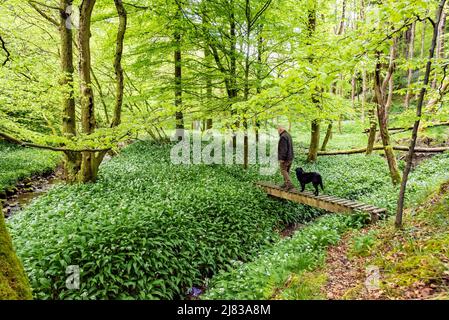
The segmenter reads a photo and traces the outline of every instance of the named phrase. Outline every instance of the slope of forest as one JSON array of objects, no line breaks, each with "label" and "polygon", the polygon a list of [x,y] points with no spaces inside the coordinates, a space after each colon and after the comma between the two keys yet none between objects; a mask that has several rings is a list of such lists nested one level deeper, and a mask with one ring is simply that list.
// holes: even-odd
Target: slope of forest
[{"label": "slope of forest", "polygon": [[[320,272],[311,273],[310,271],[323,268],[325,264],[326,250],[326,245],[338,243],[347,227],[351,226],[357,229],[363,227],[367,220],[366,216],[354,216],[348,223],[342,223],[345,218],[326,217],[296,232],[291,239],[285,239],[259,256],[252,262],[237,267],[228,272],[221,273],[212,279],[211,287],[205,298],[266,299],[305,299],[324,298],[320,287],[326,283],[326,276]],[[337,194],[352,199],[362,199],[366,203],[373,203],[387,207],[391,213],[395,206],[397,189],[391,188],[382,188],[381,177],[388,178],[385,174],[371,169],[379,166],[370,165],[364,166],[365,161],[357,161],[357,156],[344,156],[338,160],[334,159],[325,161],[321,160],[313,167],[323,173],[329,180],[326,188],[332,194]],[[428,159],[412,173],[410,183],[409,206],[416,205],[437,188],[443,182],[449,180],[449,173],[446,169],[449,162],[449,153]],[[389,244],[388,239],[380,239],[378,243]],[[373,161],[382,161],[381,157],[374,157]],[[346,176],[340,174],[350,172]],[[387,219],[388,223],[391,224],[391,219]],[[339,165],[345,169],[339,170]],[[347,271],[353,270],[349,266]],[[373,248],[367,248],[368,252]],[[377,252],[374,248],[372,252]]]},{"label": "slope of forest", "polygon": [[[322,277],[323,281],[316,291],[322,298],[337,299],[449,299],[448,289],[449,281],[448,265],[449,247],[448,228],[449,200],[448,183],[443,183],[439,190],[432,194],[425,202],[406,211],[403,230],[394,229],[391,218],[379,224],[359,231],[346,233],[342,242],[328,250],[326,262],[321,268],[314,272],[314,277]],[[374,283],[375,287],[370,288],[366,286],[368,275],[367,267],[378,267],[378,277]]]}]

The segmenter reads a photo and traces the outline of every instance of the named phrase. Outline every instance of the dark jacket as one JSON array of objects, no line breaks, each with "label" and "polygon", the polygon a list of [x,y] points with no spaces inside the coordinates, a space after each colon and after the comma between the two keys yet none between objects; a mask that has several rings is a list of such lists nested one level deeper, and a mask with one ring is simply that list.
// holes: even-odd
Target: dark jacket
[{"label": "dark jacket", "polygon": [[294,156],[293,149],[293,144],[292,139],[290,135],[287,131],[283,131],[280,135],[280,138],[278,146],[278,160],[290,161],[293,160]]}]

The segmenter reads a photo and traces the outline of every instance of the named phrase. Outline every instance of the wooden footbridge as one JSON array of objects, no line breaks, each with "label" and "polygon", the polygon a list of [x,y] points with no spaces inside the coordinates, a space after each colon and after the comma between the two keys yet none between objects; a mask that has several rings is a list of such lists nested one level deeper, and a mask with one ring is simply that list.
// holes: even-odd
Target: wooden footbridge
[{"label": "wooden footbridge", "polygon": [[358,211],[366,212],[370,214],[372,223],[373,222],[377,221],[380,213],[386,212],[386,209],[364,204],[356,201],[344,199],[332,196],[324,195],[315,196],[312,192],[308,191],[301,192],[294,189],[287,191],[272,183],[266,182],[257,182],[256,185],[260,187],[269,195],[274,197],[288,200],[326,210],[327,211],[337,213],[350,213]]}]

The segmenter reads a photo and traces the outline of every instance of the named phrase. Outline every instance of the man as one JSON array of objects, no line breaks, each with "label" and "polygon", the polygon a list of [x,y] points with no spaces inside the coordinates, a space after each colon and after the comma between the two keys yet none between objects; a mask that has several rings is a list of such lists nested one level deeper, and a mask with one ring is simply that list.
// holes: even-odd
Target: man
[{"label": "man", "polygon": [[278,126],[278,132],[280,136],[278,147],[278,159],[280,163],[280,167],[281,173],[284,179],[284,184],[280,187],[287,190],[289,190],[294,187],[289,177],[289,173],[294,156],[293,151],[293,144],[292,139],[289,133],[282,126]]}]

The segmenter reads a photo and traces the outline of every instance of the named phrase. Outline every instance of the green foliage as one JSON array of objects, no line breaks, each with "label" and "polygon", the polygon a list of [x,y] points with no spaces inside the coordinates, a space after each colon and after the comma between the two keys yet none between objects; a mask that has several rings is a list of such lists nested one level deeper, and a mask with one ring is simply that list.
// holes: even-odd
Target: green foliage
[{"label": "green foliage", "polygon": [[312,270],[323,262],[326,247],[339,241],[341,234],[348,229],[351,222],[351,216],[333,216],[323,217],[296,232],[292,238],[283,240],[274,247],[260,254],[256,259],[249,263],[240,265],[233,269],[226,272],[221,272],[213,278],[210,284],[210,290],[205,294],[204,299],[267,299],[272,298],[278,287],[282,287],[291,273],[299,274],[303,272]]},{"label": "green foliage", "polygon": [[372,249],[376,242],[376,234],[372,231],[367,233],[356,236],[351,239],[349,254],[351,256],[366,256],[370,254]]},{"label": "green foliage", "polygon": [[[360,228],[367,222],[367,214],[357,213],[344,222],[343,228],[340,220],[335,221],[331,219],[345,219],[341,217],[325,217],[319,220],[330,219],[329,224],[325,222],[319,222],[309,225],[314,235],[310,234],[307,227],[294,235],[292,239],[286,239],[274,246],[252,262],[238,266],[228,272],[217,276],[213,278],[211,288],[206,297],[212,299],[263,299],[270,298],[277,288],[282,288],[291,272],[297,273],[315,268],[321,264],[326,245],[334,243],[339,240],[339,233],[350,228]],[[314,164],[306,164],[303,157],[298,157],[293,166],[301,166],[307,171],[311,170],[320,172],[324,178],[325,193],[359,201],[387,208],[390,214],[394,212],[396,205],[398,188],[391,186],[387,165],[384,159],[376,155],[367,157],[363,155],[332,157],[319,157],[318,162]],[[446,168],[449,161],[449,153],[445,153],[427,160],[411,173],[407,195],[407,204],[412,205],[421,197],[428,194],[442,182],[449,178]],[[357,239],[353,246],[354,254],[366,255],[375,244],[375,235],[371,234]],[[298,243],[304,238],[314,242],[315,250],[307,251]],[[283,258],[289,247],[296,249],[288,254],[288,258]],[[343,229],[338,229],[339,224]],[[308,297],[313,298],[313,294]]]},{"label": "green foliage", "polygon": [[[292,203],[283,203],[270,199],[260,190],[254,187],[253,183],[257,178],[257,171],[244,172],[239,166],[186,166],[172,165],[169,158],[170,146],[158,146],[145,143],[138,143],[129,147],[118,157],[103,165],[98,183],[94,184],[56,187],[21,213],[13,217],[10,226],[18,254],[22,259],[34,290],[35,297],[39,299],[170,299],[183,297],[192,285],[201,285],[203,280],[229,265],[231,261],[247,261],[263,247],[277,240],[279,236],[273,230],[286,222],[304,222],[318,212]],[[81,270],[81,290],[68,290],[65,285],[67,265],[79,265]],[[329,241],[326,234],[322,234],[323,241]]]},{"label": "green foliage", "polygon": [[306,272],[304,272],[299,275],[291,275],[286,287],[281,289],[282,290],[278,296],[274,297],[275,299],[288,300],[324,300],[325,298],[320,289],[326,282],[326,276],[323,274],[317,274]]},{"label": "green foliage", "polygon": [[[321,173],[324,179],[325,194],[327,193],[345,198],[355,200],[374,205],[387,208],[390,213],[394,212],[396,206],[398,187],[393,187],[390,181],[387,164],[383,158],[376,155],[368,156],[360,154],[358,155],[347,155],[327,157],[319,157],[318,162],[314,164],[305,163],[305,156],[298,159],[294,165],[302,166],[307,171],[317,171]],[[422,162],[411,174],[407,188],[407,193],[406,197],[408,205],[414,205],[423,199],[443,182],[449,179],[449,172],[446,170],[449,159],[449,153],[447,152],[435,156]]]},{"label": "green foliage", "polygon": [[52,172],[61,160],[60,154],[52,152],[33,149],[28,149],[0,141],[0,192],[12,187],[20,180],[35,174],[40,174]]},{"label": "green foliage", "polygon": [[[447,259],[449,252],[449,236],[447,232],[449,225],[449,197],[447,191],[436,199],[434,195],[426,205],[416,208],[411,214],[406,216],[403,230],[394,229],[392,220],[377,227],[375,236],[376,240],[375,245],[372,249],[373,255],[365,264],[378,265],[382,272],[382,289],[388,297],[395,298],[407,297],[412,298],[416,296],[420,298],[430,298],[429,293],[435,293],[438,297],[447,299],[447,274],[448,266]],[[419,295],[427,290],[427,295],[423,296]]]}]

